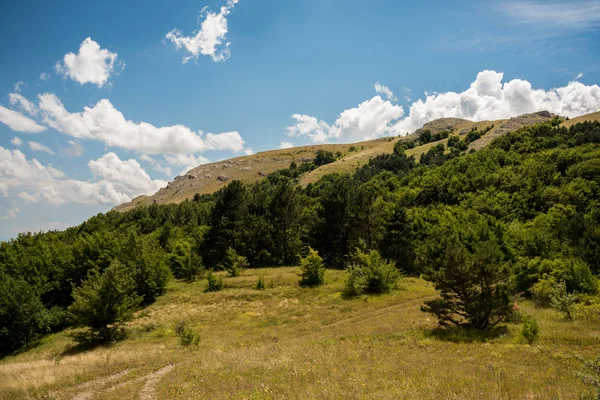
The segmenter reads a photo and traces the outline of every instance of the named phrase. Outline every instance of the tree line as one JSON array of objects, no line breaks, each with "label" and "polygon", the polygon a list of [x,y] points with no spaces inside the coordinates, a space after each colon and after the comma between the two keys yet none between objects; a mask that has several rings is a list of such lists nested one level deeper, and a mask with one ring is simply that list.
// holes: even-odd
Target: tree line
[{"label": "tree line", "polygon": [[[112,211],[96,215],[80,225],[63,231],[21,234],[14,240],[0,243],[0,353],[5,355],[32,344],[40,335],[70,326],[90,326],[100,340],[109,340],[118,335],[121,323],[131,310],[153,303],[163,293],[170,278],[192,281],[205,271],[232,268],[236,265],[259,266],[295,265],[317,252],[325,268],[356,270],[357,259],[365,265],[380,265],[392,277],[391,266],[406,275],[421,276],[434,283],[441,296],[422,307],[437,316],[441,324],[465,324],[485,330],[501,322],[510,311],[510,297],[517,293],[531,295],[534,287],[550,282],[563,283],[568,293],[596,293],[600,261],[600,122],[586,122],[566,128],[553,121],[503,135],[478,152],[467,152],[468,143],[482,132],[472,131],[464,138],[444,134],[437,137],[426,130],[416,142],[398,140],[393,153],[377,156],[351,174],[330,174],[302,189],[297,178],[317,165],[334,161],[337,156],[321,150],[313,162],[296,164],[268,176],[264,181],[249,185],[236,180],[212,195],[196,195],[192,201],[165,205],[152,204],[121,213]],[[417,161],[406,150],[424,142],[440,141]],[[113,323],[104,323],[110,315]]]}]

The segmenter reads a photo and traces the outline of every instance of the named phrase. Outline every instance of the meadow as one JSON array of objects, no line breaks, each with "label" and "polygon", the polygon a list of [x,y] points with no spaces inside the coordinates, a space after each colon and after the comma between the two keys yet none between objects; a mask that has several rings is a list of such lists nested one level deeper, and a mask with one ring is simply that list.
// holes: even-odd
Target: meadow
[{"label": "meadow", "polygon": [[[298,287],[298,267],[245,269],[239,277],[224,277],[224,290],[206,293],[206,279],[190,283],[171,280],[164,296],[148,307],[138,312],[126,328],[127,337],[109,347],[79,347],[72,337],[78,330],[71,329],[44,337],[34,349],[0,360],[0,398],[13,399],[43,398],[54,399],[160,399],[164,398],[255,399],[361,399],[366,398],[389,399],[576,399],[588,389],[575,375],[583,368],[576,356],[595,357],[600,351],[600,327],[592,306],[572,321],[567,321],[556,310],[535,308],[529,301],[516,302],[520,312],[534,315],[540,326],[539,339],[531,345],[524,344],[520,336],[521,322],[509,322],[485,335],[457,329],[438,331],[436,318],[419,310],[423,302],[436,296],[432,284],[418,278],[403,278],[398,289],[388,294],[345,299],[341,296],[347,271],[327,270],[325,285],[312,289]],[[174,328],[182,321],[200,338],[198,345],[183,346]],[[262,291],[254,288],[260,276],[267,287]]]}]

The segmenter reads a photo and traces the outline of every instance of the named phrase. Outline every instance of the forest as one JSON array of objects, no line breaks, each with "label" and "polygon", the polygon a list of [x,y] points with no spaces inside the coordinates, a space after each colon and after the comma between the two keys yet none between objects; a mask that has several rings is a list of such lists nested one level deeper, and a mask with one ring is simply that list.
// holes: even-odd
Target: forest
[{"label": "forest", "polygon": [[[468,151],[468,143],[485,133],[473,131],[463,136],[425,132],[414,143],[398,140],[392,153],[375,157],[351,175],[330,174],[302,189],[297,178],[314,167],[335,160],[334,154],[319,153],[313,162],[292,165],[251,186],[236,180],[212,195],[200,195],[179,204],[154,204],[124,212],[112,211],[94,216],[77,227],[44,233],[22,233],[14,240],[0,243],[0,356],[31,347],[43,335],[70,327],[87,327],[96,340],[115,340],[120,326],[134,311],[152,303],[165,292],[168,279],[191,281],[204,278],[218,290],[212,271],[225,269],[234,275],[238,268],[302,265],[305,284],[318,284],[320,268],[353,270],[355,279],[364,279],[363,292],[387,291],[386,281],[399,276],[420,276],[434,284],[440,296],[423,304],[422,310],[433,314],[442,326],[459,325],[484,330],[491,329],[510,317],[514,297],[534,297],[539,304],[554,304],[567,314],[576,294],[597,294],[600,264],[600,122],[584,122],[565,129],[558,120],[517,130],[498,138],[479,151]],[[417,160],[404,154],[407,148],[430,142],[439,142]],[[355,281],[349,283],[348,296],[361,293]]]}]

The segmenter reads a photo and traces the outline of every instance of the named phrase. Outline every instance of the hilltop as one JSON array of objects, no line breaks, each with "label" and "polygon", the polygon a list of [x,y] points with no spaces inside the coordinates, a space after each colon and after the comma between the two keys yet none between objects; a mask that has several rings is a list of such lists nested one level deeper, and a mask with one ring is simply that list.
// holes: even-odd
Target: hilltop
[{"label": "hilltop", "polygon": [[[473,129],[483,130],[488,127],[493,127],[479,139],[470,144],[470,148],[480,149],[486,146],[495,138],[523,127],[552,119],[556,115],[543,111],[535,113],[526,114],[506,120],[482,121],[475,122],[458,118],[442,118],[429,122],[413,133],[403,137],[388,137],[349,144],[333,144],[313,145],[266,151],[254,154],[201,165],[180,176],[153,195],[148,196],[144,195],[113,208],[118,211],[127,211],[139,205],[179,203],[185,200],[190,200],[197,194],[210,194],[225,186],[232,180],[239,180],[246,183],[258,182],[273,172],[288,167],[293,160],[298,164],[311,161],[318,150],[327,150],[339,156],[335,162],[321,166],[301,177],[300,182],[302,186],[317,182],[322,177],[331,173],[350,173],[368,163],[370,159],[382,154],[390,154],[397,141],[415,141],[424,130],[429,130],[434,134],[445,131],[451,132],[451,135],[463,136]],[[407,150],[407,154],[419,157],[437,143],[433,142]],[[600,112],[563,122],[567,127],[578,121],[600,119]],[[445,143],[448,139],[442,139],[439,143]]]}]

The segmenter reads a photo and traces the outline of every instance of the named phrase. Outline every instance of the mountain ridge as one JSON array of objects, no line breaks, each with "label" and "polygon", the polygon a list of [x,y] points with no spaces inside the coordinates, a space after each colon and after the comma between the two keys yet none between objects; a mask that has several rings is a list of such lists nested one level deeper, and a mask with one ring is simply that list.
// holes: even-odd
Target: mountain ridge
[{"label": "mountain ridge", "polygon": [[[300,184],[304,186],[317,181],[325,175],[332,173],[349,173],[368,162],[372,157],[391,153],[397,141],[415,141],[424,130],[429,130],[434,134],[444,131],[451,131],[451,135],[462,136],[474,129],[493,127],[479,139],[471,143],[468,148],[478,150],[486,146],[495,138],[525,126],[547,121],[557,116],[547,111],[541,111],[519,115],[514,118],[485,121],[474,121],[458,118],[439,118],[426,123],[414,132],[404,136],[386,137],[353,143],[341,144],[323,144],[299,146],[286,149],[276,149],[200,165],[179,176],[152,195],[141,195],[112,209],[116,211],[126,211],[141,205],[179,203],[186,200],[190,200],[197,194],[210,194],[225,186],[232,180],[240,180],[246,183],[258,182],[273,172],[288,167],[292,161],[299,163],[311,161],[318,150],[330,151],[335,154],[339,152],[340,157],[334,162],[319,167],[303,175],[300,179]],[[407,154],[417,157],[429,150],[434,144],[446,143],[447,138],[406,150]],[[586,120],[600,120],[600,111],[563,121],[563,125],[567,127]]]}]

